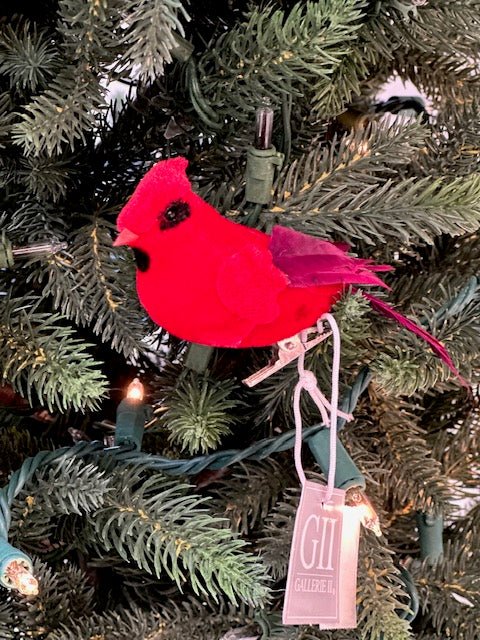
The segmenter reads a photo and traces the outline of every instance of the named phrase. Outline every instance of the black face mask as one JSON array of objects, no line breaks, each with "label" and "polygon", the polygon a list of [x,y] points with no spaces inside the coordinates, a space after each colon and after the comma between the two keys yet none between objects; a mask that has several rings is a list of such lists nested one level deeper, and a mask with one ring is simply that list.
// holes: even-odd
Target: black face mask
[{"label": "black face mask", "polygon": [[147,253],[137,248],[132,248],[137,268],[142,272],[144,272],[148,270],[150,263],[150,259]]}]

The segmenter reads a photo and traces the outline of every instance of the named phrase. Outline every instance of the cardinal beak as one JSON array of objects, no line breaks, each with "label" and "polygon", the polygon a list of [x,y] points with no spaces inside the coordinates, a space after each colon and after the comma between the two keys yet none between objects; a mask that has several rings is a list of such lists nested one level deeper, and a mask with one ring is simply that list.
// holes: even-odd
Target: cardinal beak
[{"label": "cardinal beak", "polygon": [[125,245],[129,245],[135,241],[138,240],[139,236],[127,228],[124,228],[113,243],[114,247]]}]

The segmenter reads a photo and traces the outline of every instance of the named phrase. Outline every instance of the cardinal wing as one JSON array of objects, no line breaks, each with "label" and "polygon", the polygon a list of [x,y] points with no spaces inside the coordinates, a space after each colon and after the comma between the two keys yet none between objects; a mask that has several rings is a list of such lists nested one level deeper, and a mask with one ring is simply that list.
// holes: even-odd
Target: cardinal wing
[{"label": "cardinal wing", "polygon": [[391,269],[386,265],[374,265],[370,261],[349,256],[346,252],[349,246],[330,242],[280,226],[275,226],[272,231],[269,248],[272,254],[274,264],[286,275],[292,286],[303,287],[339,284],[360,284],[386,287],[385,283],[375,275],[374,271],[386,271]]},{"label": "cardinal wing", "polygon": [[272,257],[267,248],[260,247],[253,245],[247,245],[239,251],[228,257],[220,267],[217,282],[217,290],[221,301],[228,309],[244,319],[252,320],[252,325],[270,323],[280,315],[280,309],[278,301],[279,294],[287,287],[288,282],[286,276],[273,264]]}]

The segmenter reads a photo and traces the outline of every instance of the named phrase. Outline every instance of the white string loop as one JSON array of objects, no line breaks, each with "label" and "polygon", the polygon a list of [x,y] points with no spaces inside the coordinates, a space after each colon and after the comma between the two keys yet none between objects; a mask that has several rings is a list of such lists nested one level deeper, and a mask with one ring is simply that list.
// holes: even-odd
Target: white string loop
[{"label": "white string loop", "polygon": [[[307,391],[319,409],[324,425],[330,428],[330,459],[327,484],[327,491],[324,502],[330,501],[334,487],[336,466],[336,452],[337,422],[339,415],[347,420],[353,417],[338,410],[339,390],[340,355],[341,346],[340,332],[334,317],[327,312],[320,319],[317,324],[319,334],[323,332],[322,321],[327,321],[332,331],[333,341],[332,383],[331,396],[331,404],[318,388],[318,382],[313,372],[305,369],[305,352],[302,352],[297,361],[297,366],[299,378],[294,391],[294,411],[296,432],[294,453],[296,469],[302,485],[305,483],[306,479],[301,460],[302,432],[302,421],[300,405],[301,390]],[[300,338],[303,344],[308,339],[305,331],[300,334]]]}]

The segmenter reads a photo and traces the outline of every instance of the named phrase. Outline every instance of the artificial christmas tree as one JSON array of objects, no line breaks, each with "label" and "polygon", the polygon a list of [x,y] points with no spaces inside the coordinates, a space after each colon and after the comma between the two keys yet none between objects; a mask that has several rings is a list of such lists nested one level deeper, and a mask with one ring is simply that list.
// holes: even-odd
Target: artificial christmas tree
[{"label": "artificial christmas tree", "polygon": [[[24,1],[2,8],[0,27],[1,252],[0,359],[2,370],[0,439],[2,488],[0,504],[0,639],[262,638],[346,640],[476,639],[480,614],[478,481],[479,251],[480,201],[478,106],[479,2],[388,0],[250,3],[166,0],[52,0],[34,5]],[[293,397],[298,378],[295,359],[250,389],[242,382],[269,362],[271,349],[215,349],[185,343],[152,324],[136,298],[134,257],[127,248],[114,248],[116,218],[144,174],[160,159],[186,156],[193,190],[230,220],[270,233],[275,224],[347,245],[356,256],[396,267],[386,278],[389,302],[443,342],[471,389],[464,388],[421,340],[372,311],[363,294],[347,288],[332,310],[341,330],[340,409],[355,419],[338,419],[336,487],[346,491],[347,506],[363,515],[358,564],[355,629],[333,630],[281,624],[287,566],[300,491],[293,461]],[[325,483],[330,465],[329,434],[308,394],[301,396],[306,476]],[[304,359],[326,396],[331,395],[331,343],[327,338],[308,351]],[[381,88],[394,76],[414,83],[424,100],[378,99]],[[175,303],[158,285],[156,304],[166,307]]]}]

